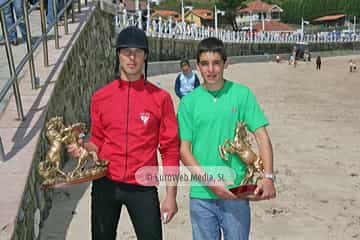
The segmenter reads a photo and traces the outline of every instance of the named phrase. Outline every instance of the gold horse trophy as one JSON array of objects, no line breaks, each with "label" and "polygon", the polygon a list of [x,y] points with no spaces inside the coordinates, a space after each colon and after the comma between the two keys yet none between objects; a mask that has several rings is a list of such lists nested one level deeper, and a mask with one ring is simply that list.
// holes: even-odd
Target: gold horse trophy
[{"label": "gold horse trophy", "polygon": [[247,166],[247,170],[246,174],[239,187],[230,189],[238,198],[246,198],[250,200],[258,200],[258,197],[254,193],[257,186],[257,182],[263,178],[264,174],[264,168],[262,159],[251,149],[251,144],[250,139],[247,132],[245,123],[241,122],[238,122],[236,127],[234,139],[231,141],[227,139],[224,142],[224,144],[219,146],[219,152],[222,159],[226,161],[228,160],[225,155],[226,153],[235,154],[238,156],[239,160],[244,162]]},{"label": "gold horse trophy", "polygon": [[[50,145],[46,155],[46,159],[38,164],[38,172],[44,179],[41,185],[45,188],[57,188],[89,181],[105,176],[107,172],[108,161],[103,160],[99,160],[96,153],[88,151],[79,144],[80,135],[86,133],[86,125],[83,123],[76,123],[66,127],[62,117],[53,117],[46,122],[46,135],[49,145]],[[76,162],[76,166],[73,170],[66,172],[61,168],[61,153],[63,149],[63,144],[67,145],[72,144],[76,144],[80,150],[80,156],[74,159]]]}]

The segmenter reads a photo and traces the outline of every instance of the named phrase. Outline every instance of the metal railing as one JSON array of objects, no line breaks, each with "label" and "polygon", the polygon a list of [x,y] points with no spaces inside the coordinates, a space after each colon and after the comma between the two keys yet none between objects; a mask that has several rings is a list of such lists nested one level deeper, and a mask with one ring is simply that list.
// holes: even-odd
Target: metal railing
[{"label": "metal railing", "polygon": [[234,31],[206,26],[198,26],[195,24],[184,24],[180,21],[173,21],[172,18],[165,20],[160,17],[152,18],[148,15],[143,17],[141,11],[135,13],[129,13],[125,10],[119,8],[115,21],[116,26],[120,29],[129,25],[135,25],[145,30],[148,36],[163,38],[194,40],[200,40],[207,37],[216,37],[225,42],[242,43],[285,43],[308,42],[317,43],[340,42],[360,42],[360,33],[345,34],[341,32],[321,32],[314,34],[310,33],[292,32],[256,32]]},{"label": "metal railing", "polygon": [[[8,27],[6,23],[5,8],[10,7],[10,4],[15,0],[7,0],[5,3],[0,5],[0,15],[2,35],[5,41],[5,45],[6,53],[10,76],[6,81],[5,85],[0,90],[0,103],[2,103],[12,87],[15,99],[17,111],[18,120],[24,120],[24,114],[19,86],[18,76],[28,62],[30,71],[31,85],[33,89],[39,88],[39,80],[36,76],[36,71],[34,63],[34,53],[41,43],[43,47],[43,58],[44,66],[49,66],[48,51],[48,36],[50,31],[54,28],[55,42],[55,48],[59,50],[59,39],[58,22],[60,21],[60,17],[64,17],[64,30],[65,34],[68,34],[68,9],[71,9],[71,16],[73,23],[75,20],[74,7],[75,1],[77,2],[78,8],[78,12],[81,12],[81,0],[68,0],[64,0],[64,6],[61,10],[57,11],[58,4],[57,0],[47,0],[52,1],[53,5],[54,22],[46,25],[45,8],[44,1],[40,0],[36,5],[28,9],[28,0],[22,0],[23,10],[23,15],[20,19],[16,19],[15,23],[12,26]],[[17,27],[21,21],[25,21],[26,33],[26,42],[27,50],[26,54],[22,57],[17,65],[15,65],[14,57],[11,44],[8,33]],[[41,35],[37,40],[33,42],[30,26],[30,21],[29,17],[31,13],[37,9],[40,6],[40,13]],[[0,135],[0,162],[4,160],[4,149]],[[85,5],[87,5],[87,0],[85,0]]]}]

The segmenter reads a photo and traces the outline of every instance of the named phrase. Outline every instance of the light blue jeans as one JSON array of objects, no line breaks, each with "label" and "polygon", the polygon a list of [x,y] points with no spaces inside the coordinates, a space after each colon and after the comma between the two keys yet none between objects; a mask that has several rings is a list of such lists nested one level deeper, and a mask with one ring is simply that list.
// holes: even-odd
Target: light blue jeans
[{"label": "light blue jeans", "polygon": [[[54,9],[53,0],[48,0],[47,3],[47,23],[50,24],[54,23],[55,22]],[[56,0],[57,4],[57,12],[59,12],[64,6],[64,1],[62,0]]]},{"label": "light blue jeans", "polygon": [[214,200],[206,199],[202,199],[190,198],[190,215],[191,219],[193,240],[220,240],[222,231],[225,240],[248,240],[250,228],[250,208],[248,200],[234,200],[212,199]]},{"label": "light blue jeans", "polygon": [[[4,11],[6,26],[8,30],[8,37],[10,41],[16,40],[17,38],[17,33],[16,28],[13,28],[10,32],[9,30],[10,26],[11,26],[15,23],[15,19],[14,12],[15,10],[16,19],[19,20],[23,15],[23,0],[13,0],[12,3],[5,8]],[[26,40],[26,29],[24,19],[20,21],[19,25],[20,31],[24,40]],[[0,0],[0,5],[6,2],[6,0]]]}]

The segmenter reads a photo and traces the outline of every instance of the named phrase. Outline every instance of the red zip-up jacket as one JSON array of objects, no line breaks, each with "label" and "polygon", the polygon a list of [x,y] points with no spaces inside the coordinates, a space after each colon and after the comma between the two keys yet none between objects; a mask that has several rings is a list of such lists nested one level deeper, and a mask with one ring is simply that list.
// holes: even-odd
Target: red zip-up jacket
[{"label": "red zip-up jacket", "polygon": [[157,155],[157,150],[159,147],[163,167],[173,166],[178,169],[180,160],[179,148],[178,127],[172,101],[169,93],[146,81],[142,76],[139,80],[130,82],[121,80],[115,80],[94,93],[91,100],[91,119],[90,142],[94,143],[98,148],[98,155],[100,159],[109,161],[107,177],[115,181],[133,184],[140,184],[135,178],[135,174],[138,169],[147,166],[158,166]]}]

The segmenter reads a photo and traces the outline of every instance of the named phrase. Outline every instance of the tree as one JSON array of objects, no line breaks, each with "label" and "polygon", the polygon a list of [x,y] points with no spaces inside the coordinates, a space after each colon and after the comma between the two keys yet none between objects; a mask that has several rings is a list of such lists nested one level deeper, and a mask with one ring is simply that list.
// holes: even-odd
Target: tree
[{"label": "tree", "polygon": [[221,10],[225,11],[225,15],[224,18],[232,25],[233,29],[233,30],[237,31],[238,29],[237,23],[236,22],[236,18],[238,9],[244,7],[245,5],[246,0],[225,0],[227,1],[222,0],[218,0],[216,3],[217,8],[221,9]]},{"label": "tree", "polygon": [[[216,1],[217,0],[199,0],[195,1],[189,0],[183,0],[185,6],[191,6],[194,8],[199,8],[212,9]],[[158,6],[155,6],[155,9],[160,9],[173,10],[179,12],[181,12],[181,0],[162,0]]]},{"label": "tree", "polygon": [[181,3],[180,1],[168,0],[162,0],[158,6],[154,6],[154,9],[162,9],[171,10],[179,12],[179,11],[181,7]]},{"label": "tree", "polygon": [[360,0],[267,0],[265,1],[275,3],[276,1],[284,11],[282,15],[282,20],[289,23],[299,23],[299,19],[302,17],[309,20],[312,20],[318,17],[326,15],[341,13],[348,14],[349,18],[353,18],[353,16],[360,16]]}]

